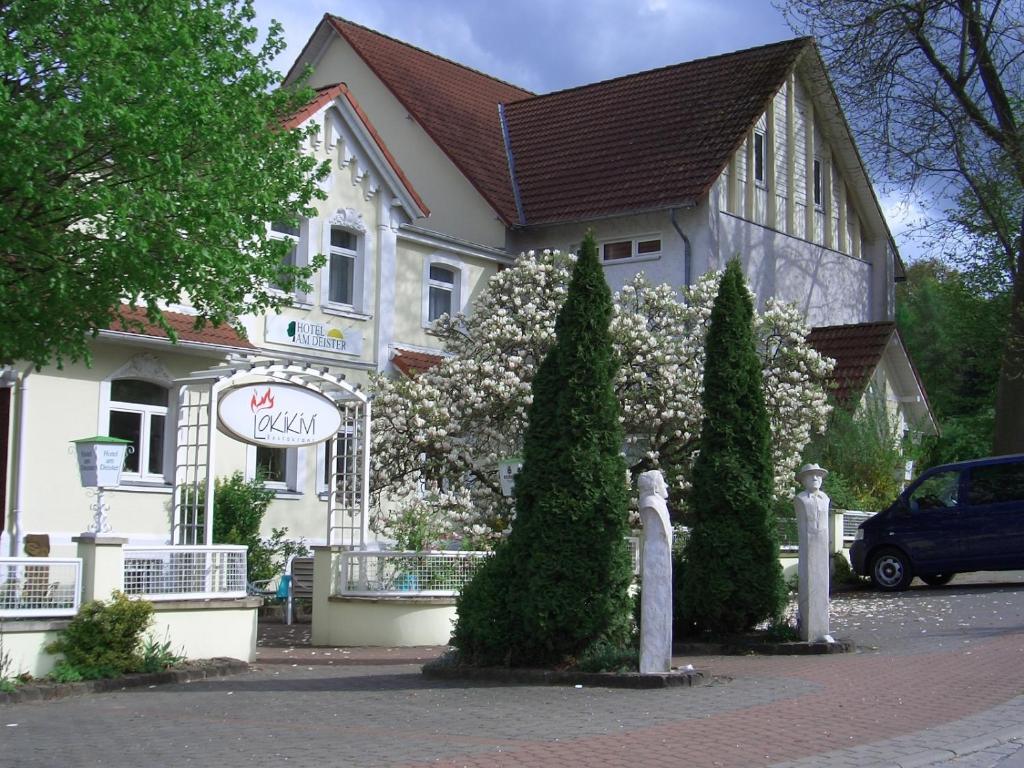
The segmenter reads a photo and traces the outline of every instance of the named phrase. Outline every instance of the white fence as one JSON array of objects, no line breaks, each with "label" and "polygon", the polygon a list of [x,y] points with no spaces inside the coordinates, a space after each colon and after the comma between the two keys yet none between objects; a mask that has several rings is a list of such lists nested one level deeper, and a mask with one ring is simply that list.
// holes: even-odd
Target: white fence
[{"label": "white fence", "polygon": [[335,594],[353,596],[443,597],[457,595],[491,553],[475,551],[440,551],[418,552],[384,551],[346,551],[341,554],[335,581]]},{"label": "white fence", "polygon": [[81,589],[82,561],[78,558],[45,558],[23,557],[19,558],[0,558],[0,618],[22,618],[71,616],[77,613],[80,605]]},{"label": "white fence", "polygon": [[215,545],[211,546],[186,546],[126,548],[124,552],[124,592],[128,595],[141,597],[152,601],[167,600],[246,597],[246,547],[241,545]]},{"label": "white fence", "polygon": [[875,513],[871,512],[853,511],[844,511],[843,516],[842,535],[844,544],[848,546],[854,540],[857,529],[860,524],[874,515]]}]

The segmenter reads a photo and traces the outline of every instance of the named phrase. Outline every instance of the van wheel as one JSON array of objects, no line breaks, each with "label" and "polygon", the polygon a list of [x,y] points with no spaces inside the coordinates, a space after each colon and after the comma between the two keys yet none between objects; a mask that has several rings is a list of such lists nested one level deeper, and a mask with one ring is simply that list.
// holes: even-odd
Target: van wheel
[{"label": "van wheel", "polygon": [[937,574],[921,575],[920,578],[928,585],[934,587],[942,586],[948,584],[953,578],[955,574],[953,573],[943,573],[941,574]]},{"label": "van wheel", "polygon": [[886,548],[879,551],[874,557],[870,571],[870,576],[873,583],[877,588],[883,591],[903,591],[909,587],[914,575],[909,561],[906,555],[900,551],[892,548]]}]

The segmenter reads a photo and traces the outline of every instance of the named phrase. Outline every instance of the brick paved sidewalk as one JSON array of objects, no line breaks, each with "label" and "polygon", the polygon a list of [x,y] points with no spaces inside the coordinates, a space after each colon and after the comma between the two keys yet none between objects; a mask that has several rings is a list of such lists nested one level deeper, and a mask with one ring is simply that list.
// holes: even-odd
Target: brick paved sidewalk
[{"label": "brick paved sidewalk", "polygon": [[[846,597],[836,605],[837,625],[866,640],[858,654],[812,657],[713,657],[678,659],[708,670],[714,679],[701,688],[640,691],[424,681],[417,666],[441,649],[312,648],[304,644],[309,625],[265,628],[253,672],[233,678],[0,708],[0,768],[103,765],[111,767],[204,765],[233,768],[285,765],[378,768],[449,766],[648,766],[832,768],[836,766],[920,765],[970,750],[980,760],[1011,753],[994,746],[1024,732],[1024,592],[1013,585],[908,594],[895,599],[874,595]],[[948,768],[983,768],[989,765],[952,762]]]}]

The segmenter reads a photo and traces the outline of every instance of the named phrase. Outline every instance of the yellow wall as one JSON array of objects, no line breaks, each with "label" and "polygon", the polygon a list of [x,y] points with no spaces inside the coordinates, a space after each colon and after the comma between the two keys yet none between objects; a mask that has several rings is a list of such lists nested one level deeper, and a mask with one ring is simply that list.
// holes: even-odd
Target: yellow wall
[{"label": "yellow wall", "polygon": [[504,246],[505,230],[493,211],[466,178],[409,115],[402,105],[344,40],[335,35],[309,82],[314,87],[345,82],[382,137],[416,190],[424,199],[431,213],[429,219],[415,223],[435,231],[445,232],[472,242],[498,247]]}]

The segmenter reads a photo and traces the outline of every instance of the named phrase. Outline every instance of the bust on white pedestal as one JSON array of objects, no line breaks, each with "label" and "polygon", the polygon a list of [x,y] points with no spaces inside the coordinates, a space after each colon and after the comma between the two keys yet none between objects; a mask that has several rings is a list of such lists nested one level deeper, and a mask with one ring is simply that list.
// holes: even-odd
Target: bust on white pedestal
[{"label": "bust on white pedestal", "polygon": [[639,477],[639,509],[643,530],[641,611],[640,674],[657,674],[670,672],[671,667],[672,641],[672,532],[666,501],[668,496],[667,487],[661,472],[656,469],[642,473]]},{"label": "bust on white pedestal", "polygon": [[815,464],[805,464],[796,475],[805,490],[796,495],[794,502],[799,540],[798,594],[800,638],[809,642],[832,642],[829,632],[829,513],[830,499],[821,489],[823,479],[829,472]]}]

